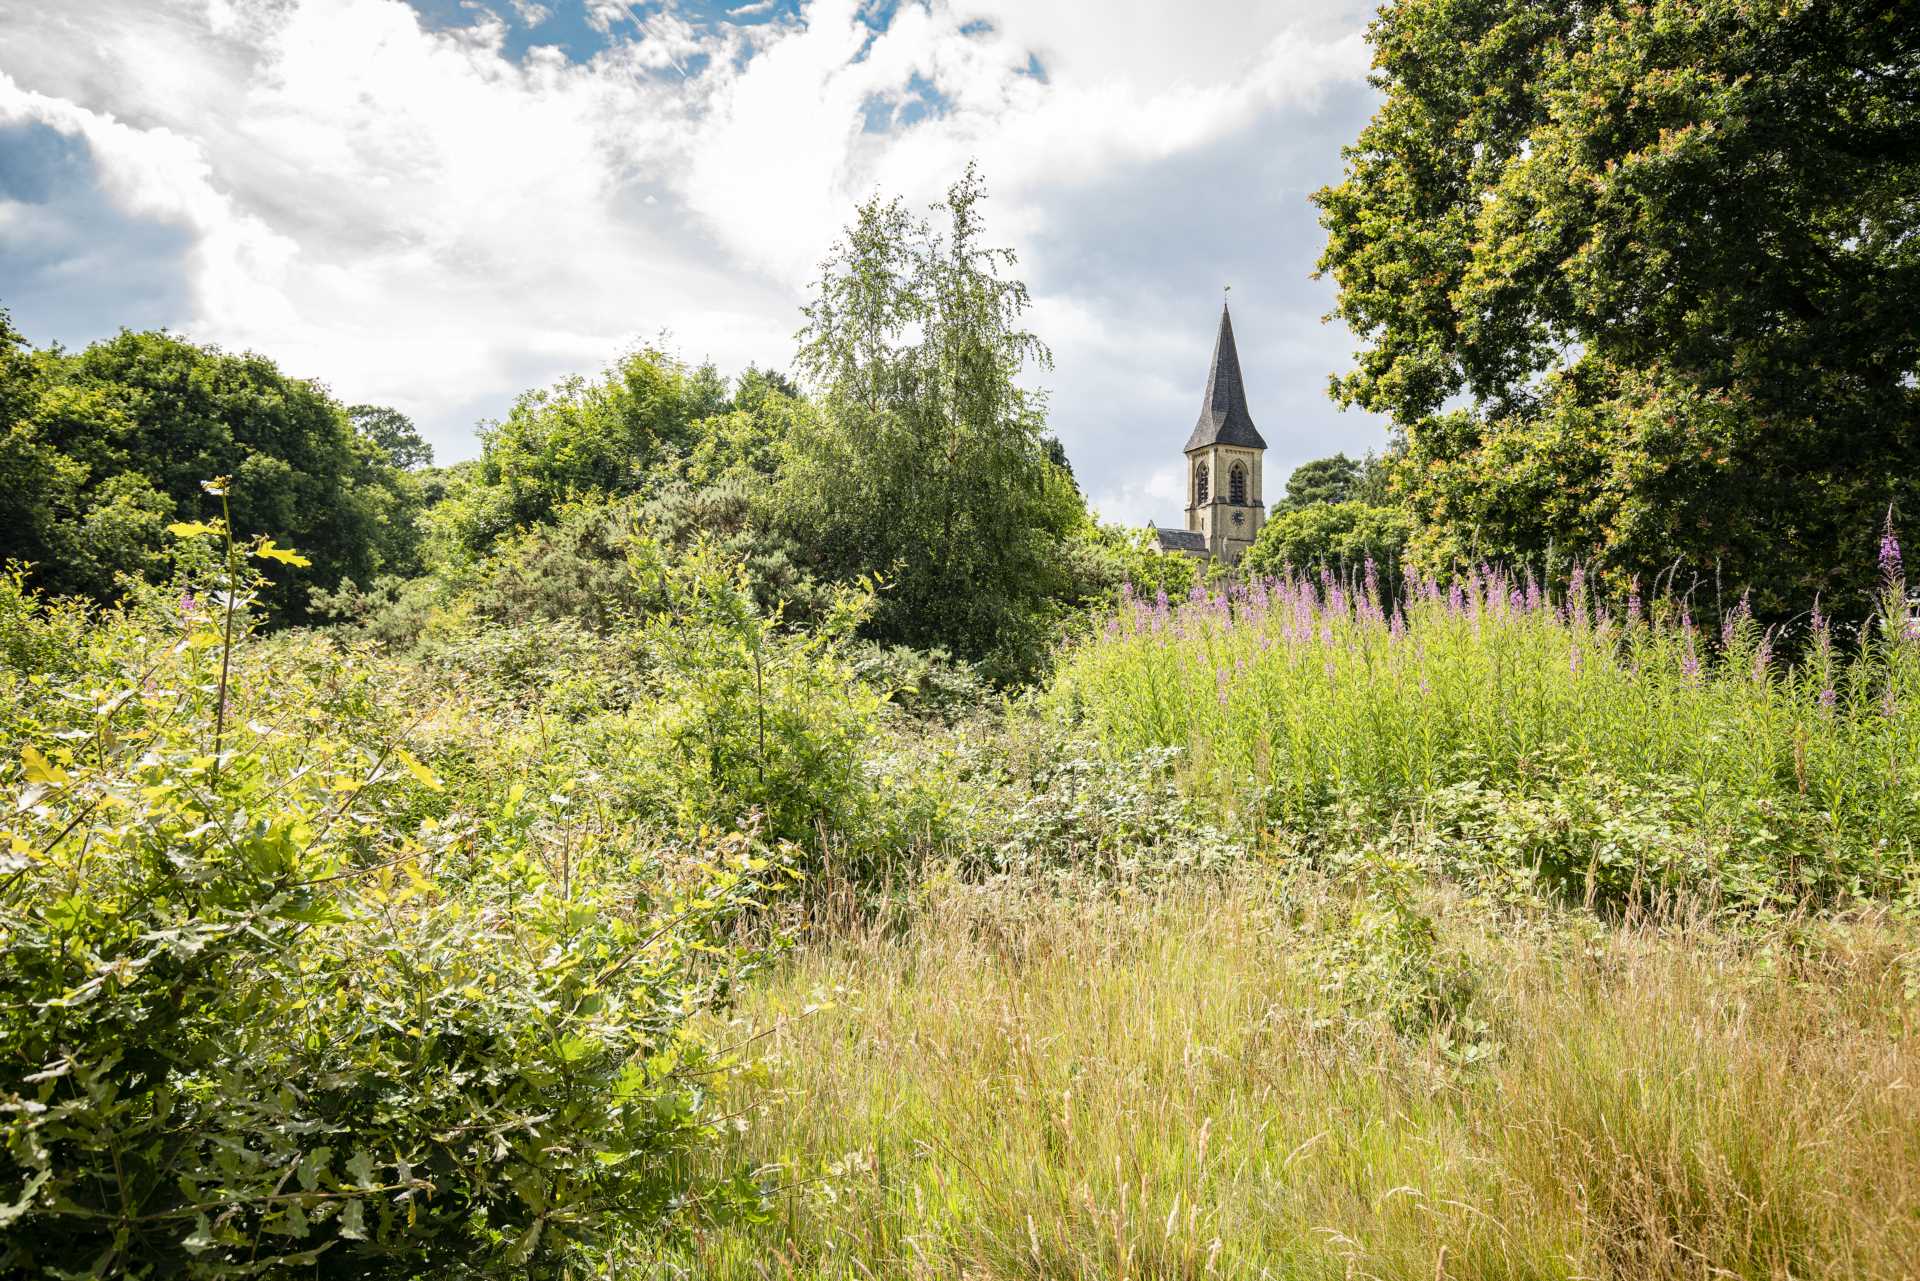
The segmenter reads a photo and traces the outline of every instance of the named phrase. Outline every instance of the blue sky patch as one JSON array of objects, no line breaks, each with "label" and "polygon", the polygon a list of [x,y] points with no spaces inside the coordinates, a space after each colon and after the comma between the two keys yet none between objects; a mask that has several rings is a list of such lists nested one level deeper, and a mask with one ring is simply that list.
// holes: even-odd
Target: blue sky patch
[{"label": "blue sky patch", "polygon": [[907,128],[923,120],[944,116],[951,104],[932,81],[917,72],[911,75],[904,89],[896,93],[871,95],[863,104],[863,130],[868,133],[885,133],[895,129]]},{"label": "blue sky patch", "polygon": [[[623,14],[618,3],[600,8],[611,16],[597,19],[584,0],[406,0],[428,31],[464,30],[494,19],[504,27],[503,55],[518,63],[535,46],[558,48],[573,62],[588,62],[619,39],[631,38],[643,21],[660,11],[660,0],[626,0]],[[673,14],[699,28],[712,29],[724,23],[738,26],[757,25],[798,14],[801,0],[692,0],[673,6]]]},{"label": "blue sky patch", "polygon": [[186,228],[130,217],[114,207],[98,186],[94,162],[85,140],[40,123],[0,125],[0,205],[13,205],[10,234],[0,241],[0,305],[11,311],[16,326],[35,344],[58,342],[77,347],[124,326],[138,329],[183,325],[191,315],[186,269],[194,238]]}]

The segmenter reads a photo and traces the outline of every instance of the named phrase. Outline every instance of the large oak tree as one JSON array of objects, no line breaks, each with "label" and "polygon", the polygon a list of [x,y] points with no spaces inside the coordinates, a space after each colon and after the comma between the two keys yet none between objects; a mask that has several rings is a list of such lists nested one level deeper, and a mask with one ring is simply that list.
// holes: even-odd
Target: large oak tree
[{"label": "large oak tree", "polygon": [[1364,341],[1356,368],[1333,382],[1337,399],[1390,414],[1406,441],[1397,481],[1419,524],[1418,553],[1432,564],[1478,556],[1587,558],[1617,585],[1679,563],[1678,581],[1752,587],[1763,613],[1802,610],[1817,592],[1857,609],[1873,579],[1873,535],[1891,506],[1911,521],[1920,504],[1920,11],[1899,0],[1393,0],[1371,28],[1382,105],[1347,155],[1345,180],[1316,194],[1330,238],[1320,266],[1339,284],[1338,313]]}]

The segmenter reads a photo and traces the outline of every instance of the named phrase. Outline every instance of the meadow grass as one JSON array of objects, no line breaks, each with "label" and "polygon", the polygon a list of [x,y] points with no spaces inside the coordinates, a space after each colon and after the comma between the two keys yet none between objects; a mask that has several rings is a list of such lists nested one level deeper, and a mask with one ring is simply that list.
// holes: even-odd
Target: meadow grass
[{"label": "meadow grass", "polygon": [[1456,1017],[1407,1035],[1368,1015],[1366,995],[1327,965],[1367,900],[1335,882],[1246,870],[1139,891],[1060,892],[1057,884],[931,882],[906,920],[870,921],[794,954],[780,974],[746,995],[733,1034],[761,1057],[758,1077],[741,1082],[750,1116],[726,1160],[756,1166],[778,1189],[766,1222],[709,1231],[646,1274],[711,1278],[1082,1278],[1913,1277],[1920,1265],[1920,1012],[1912,999],[1914,934],[1874,916],[1763,936],[1720,933],[1705,925],[1601,925],[1575,912],[1501,913],[1434,886],[1422,891],[1441,952],[1472,989]]},{"label": "meadow grass", "polygon": [[[1139,879],[1087,867],[971,880],[931,874],[893,911],[850,911],[744,998],[732,1033],[759,1061],[739,1083],[743,1127],[723,1162],[757,1170],[773,1194],[764,1221],[711,1227],[646,1269],[653,1275],[728,1278],[1887,1278],[1920,1276],[1920,939],[1912,910],[1920,831],[1920,628],[1894,564],[1882,616],[1843,645],[1816,615],[1793,661],[1740,609],[1709,638],[1672,602],[1609,616],[1574,586],[1561,602],[1485,570],[1449,588],[1415,580],[1392,606],[1376,586],[1290,578],[1169,603],[1132,601],[1067,659],[1037,724],[1096,742],[1119,773],[1084,772],[1081,810],[1131,812],[1147,793],[1116,782],[1174,749],[1190,821],[1220,824],[1243,852],[1213,869]],[[1543,870],[1587,892],[1540,895]]]},{"label": "meadow grass", "polygon": [[1069,658],[1047,702],[1060,716],[1085,727],[1110,753],[1179,747],[1194,794],[1257,821],[1312,828],[1334,802],[1359,798],[1377,813],[1394,813],[1461,782],[1545,794],[1594,778],[1656,800],[1660,815],[1706,843],[1734,841],[1783,866],[1805,857],[1819,864],[1825,890],[1884,895],[1908,885],[1920,850],[1920,627],[1893,562],[1882,614],[1843,645],[1816,609],[1792,663],[1780,661],[1778,638],[1736,607],[1715,636],[1704,635],[1672,600],[1611,614],[1589,602],[1577,578],[1561,602],[1493,571],[1475,572],[1450,587],[1412,580],[1390,605],[1377,585],[1291,577],[1194,597],[1180,606],[1132,599]]}]

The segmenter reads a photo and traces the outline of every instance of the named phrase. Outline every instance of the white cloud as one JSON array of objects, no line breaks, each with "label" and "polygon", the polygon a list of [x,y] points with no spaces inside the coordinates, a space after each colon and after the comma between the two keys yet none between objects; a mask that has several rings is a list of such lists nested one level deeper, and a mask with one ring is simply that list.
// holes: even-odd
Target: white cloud
[{"label": "white cloud", "polygon": [[[1354,93],[1367,63],[1356,8],[1112,0],[1092,20],[1084,3],[974,0],[902,5],[880,33],[863,22],[861,0],[810,0],[799,15],[746,25],[695,23],[673,5],[607,0],[510,0],[521,23],[539,23],[570,4],[612,42],[585,64],[547,47],[509,61],[503,20],[432,32],[398,0],[0,0],[0,119],[32,119],[87,139],[104,188],[126,211],[192,229],[190,333],[259,350],[357,400],[389,401],[422,419],[448,457],[471,453],[469,414],[502,410],[520,387],[599,364],[637,336],[669,327],[686,351],[730,366],[786,359],[806,281],[856,200],[877,189],[930,200],[974,157],[990,177],[992,231],[1019,246],[1041,302],[1035,322],[1056,348],[1055,421],[1108,514],[1140,519],[1177,494],[1183,401],[1195,400],[1212,317],[1165,309],[1160,276],[1176,256],[1147,228],[1115,224],[1109,244],[1087,222],[1164,202],[1177,166],[1257,155],[1277,120],[1310,121],[1327,93]],[[925,83],[939,95],[931,115],[877,134],[864,128],[871,103],[900,108]],[[1300,286],[1309,261],[1285,265],[1296,320],[1324,309],[1325,298]],[[1260,190],[1199,190],[1197,202],[1269,200],[1273,175]],[[1322,333],[1267,336],[1322,351]]]}]

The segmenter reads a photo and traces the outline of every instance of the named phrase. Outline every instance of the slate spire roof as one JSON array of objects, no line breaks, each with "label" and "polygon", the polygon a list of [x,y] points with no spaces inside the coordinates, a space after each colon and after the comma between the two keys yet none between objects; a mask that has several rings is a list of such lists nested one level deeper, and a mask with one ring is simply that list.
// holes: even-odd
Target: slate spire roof
[{"label": "slate spire roof", "polygon": [[1229,309],[1223,304],[1221,320],[1199,419],[1185,447],[1188,452],[1216,444],[1258,449],[1266,447],[1248,411]]}]

